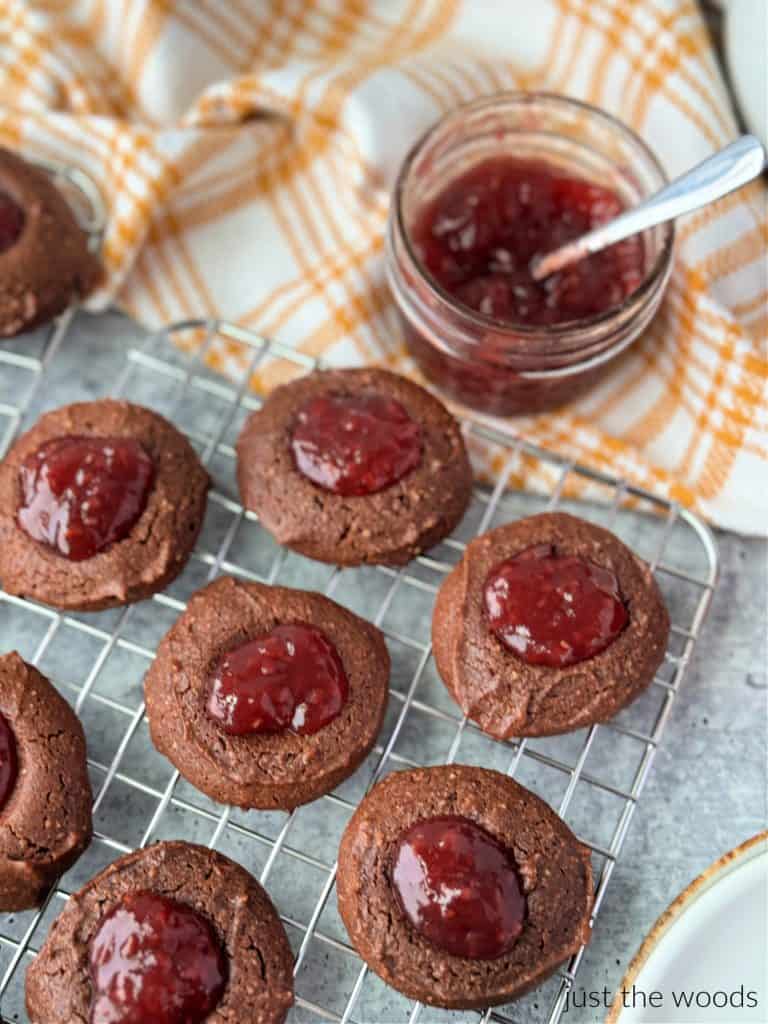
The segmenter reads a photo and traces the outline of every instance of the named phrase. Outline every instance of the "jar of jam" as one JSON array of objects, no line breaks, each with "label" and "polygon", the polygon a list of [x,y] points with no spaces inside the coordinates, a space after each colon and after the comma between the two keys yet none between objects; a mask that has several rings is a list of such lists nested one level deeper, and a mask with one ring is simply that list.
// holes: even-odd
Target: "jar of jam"
[{"label": "jar of jam", "polygon": [[609,115],[582,102],[546,93],[501,93],[472,102],[451,112],[426,133],[405,158],[394,191],[387,233],[387,274],[402,319],[408,348],[427,377],[452,398],[478,410],[499,415],[530,413],[558,406],[593,386],[610,362],[645,329],[657,311],[671,271],[674,230],[672,224],[661,225],[589,257],[540,283],[533,280],[529,261],[598,225],[660,189],[668,181],[656,157],[633,131]]}]

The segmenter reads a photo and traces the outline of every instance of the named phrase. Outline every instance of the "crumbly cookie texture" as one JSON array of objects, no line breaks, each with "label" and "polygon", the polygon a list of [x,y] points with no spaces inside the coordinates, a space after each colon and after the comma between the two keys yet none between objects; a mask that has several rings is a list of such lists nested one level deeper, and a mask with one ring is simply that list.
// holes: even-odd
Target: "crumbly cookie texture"
[{"label": "crumbly cookie texture", "polygon": [[293,1002],[292,955],[285,930],[266,892],[246,870],[228,858],[208,848],[184,842],[161,842],[120,858],[95,877],[69,901],[52,926],[39,954],[28,970],[26,980],[26,1002],[31,1024],[88,1024],[92,992],[89,967],[89,944],[104,914],[126,893],[146,890],[188,905],[208,920],[227,956],[229,969],[227,986],[216,1009],[206,1018],[207,1024],[232,1024],[243,1020],[257,1024],[281,1024]]},{"label": "crumbly cookie texture", "polygon": [[86,763],[86,743],[81,723],[70,706],[47,679],[15,652],[0,656],[0,710],[15,738],[19,770],[15,785],[0,813],[0,910],[7,912],[31,908],[39,904],[55,880],[74,863],[90,842],[92,833],[92,795]]},{"label": "crumbly cookie texture", "polygon": [[[60,608],[93,611],[141,600],[166,587],[182,570],[194,547],[205,513],[209,477],[188,440],[170,422],[149,409],[125,401],[105,400],[68,405],[43,415],[29,431],[17,440],[0,465],[0,580],[8,592]],[[21,496],[19,469],[25,458],[51,439],[68,436],[135,438],[153,459],[156,477],[145,509],[127,537],[84,561],[74,563],[40,541],[33,540],[16,522]]]},{"label": "crumbly cookie texture", "polygon": [[[471,497],[472,471],[458,424],[441,402],[417,384],[388,371],[368,368],[317,372],[276,389],[260,409],[249,417],[237,443],[239,488],[244,506],[256,512],[277,541],[311,558],[338,565],[356,565],[368,563],[403,565],[450,534],[462,518]],[[421,428],[423,447],[420,463],[397,482],[373,494],[347,497],[324,489],[305,477],[296,466],[290,446],[291,432],[298,409],[311,398],[329,394],[353,395],[371,392],[395,399]]]},{"label": "crumbly cookie texture", "polygon": [[[183,613],[159,645],[157,656],[145,678],[145,696],[150,732],[154,744],[194,786],[216,801],[252,808],[290,809],[332,791],[341,781],[353,773],[372,748],[382,724],[387,703],[390,661],[383,635],[377,628],[320,594],[258,584],[223,577],[194,594]],[[336,648],[350,685],[347,699],[338,716],[312,735],[298,735],[290,731],[228,735],[206,713],[205,706],[213,667],[221,656],[247,641],[265,635],[277,625],[303,623],[316,626]]]},{"label": "crumbly cookie texture", "polygon": [[[445,685],[464,712],[495,738],[565,733],[610,718],[637,697],[651,682],[665,654],[669,632],[669,616],[651,568],[609,531],[565,513],[544,513],[498,527],[470,542],[460,562],[442,584],[433,610],[432,637],[436,666]],[[577,556],[610,569],[617,579],[629,616],[626,627],[605,650],[587,659],[562,668],[528,664],[507,649],[489,629],[483,606],[483,587],[489,571],[502,562],[538,544],[552,544],[559,553]]]},{"label": "crumbly cookie texture", "polygon": [[88,295],[98,284],[102,271],[98,260],[88,249],[88,236],[79,225],[67,201],[46,173],[9,150],[0,148],[0,189],[21,208],[25,221],[18,240],[0,254],[0,337],[11,337],[48,321],[76,300]]},{"label": "crumbly cookie texture", "polygon": [[[350,820],[340,844],[337,884],[339,911],[355,948],[367,963],[383,980],[412,999],[451,1009],[481,1008],[510,1001],[540,984],[589,938],[593,890],[589,851],[543,801],[502,773],[469,766],[443,766],[391,773],[366,796]],[[392,860],[401,835],[418,821],[449,815],[463,817],[484,829],[511,853],[517,868],[527,903],[522,932],[512,948],[496,959],[473,959],[456,956],[437,948],[414,929],[396,900],[391,882]]]}]

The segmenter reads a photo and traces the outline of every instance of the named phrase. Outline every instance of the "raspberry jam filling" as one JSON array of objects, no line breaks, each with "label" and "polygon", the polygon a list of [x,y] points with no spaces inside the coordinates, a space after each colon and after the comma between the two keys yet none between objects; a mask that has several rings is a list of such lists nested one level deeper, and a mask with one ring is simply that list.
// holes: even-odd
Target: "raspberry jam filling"
[{"label": "raspberry jam filling", "polygon": [[590,256],[539,283],[534,280],[529,270],[532,257],[548,252],[618,215],[626,207],[616,192],[565,173],[544,162],[505,156],[483,161],[454,180],[422,210],[410,233],[420,260],[438,284],[467,307],[506,324],[545,326],[596,315],[621,304],[643,281],[645,264],[644,242],[638,235]]},{"label": "raspberry jam filling", "polygon": [[494,837],[468,819],[457,816],[441,816],[417,822],[401,836],[396,850],[392,875],[392,885],[400,906],[416,931],[437,947],[453,955],[477,959],[495,959],[509,952],[521,933],[526,911],[526,903],[512,856]]},{"label": "raspberry jam filling", "polygon": [[6,193],[0,190],[0,254],[13,247],[21,235],[26,218],[23,209]]},{"label": "raspberry jam filling", "polygon": [[0,811],[4,808],[14,788],[18,772],[18,763],[15,737],[5,717],[0,713]]},{"label": "raspberry jam filling", "polygon": [[89,1024],[202,1024],[220,1001],[227,979],[227,960],[211,925],[193,909],[181,903],[150,892],[141,891],[126,895],[101,921],[90,945],[90,967],[93,993]]},{"label": "raspberry jam filling", "polygon": [[392,485],[417,466],[421,460],[422,444],[421,428],[398,401],[378,394],[344,395],[329,394],[312,398],[299,409],[291,440],[292,451],[298,469],[314,483],[325,489],[344,496],[359,496],[372,494]]},{"label": "raspberry jam filling", "polygon": [[151,458],[136,440],[127,438],[67,436],[48,441],[24,460],[20,469],[21,503],[18,513],[18,524],[32,539],[45,543],[73,562],[85,560],[127,536],[144,511],[155,476],[155,468]]},{"label": "raspberry jam filling", "polygon": [[621,596],[618,580],[612,571],[580,557],[557,555],[553,545],[537,545],[498,565],[488,574],[484,587],[484,602],[491,630],[510,651],[529,664],[563,667],[588,659],[606,649],[626,626],[629,615]]},{"label": "raspberry jam filling", "polygon": [[297,623],[277,626],[268,633],[225,654],[214,671],[207,707],[209,716],[227,733],[236,735],[290,731],[299,735],[314,734],[338,716],[348,697],[348,680],[337,650],[322,632],[310,625]]}]

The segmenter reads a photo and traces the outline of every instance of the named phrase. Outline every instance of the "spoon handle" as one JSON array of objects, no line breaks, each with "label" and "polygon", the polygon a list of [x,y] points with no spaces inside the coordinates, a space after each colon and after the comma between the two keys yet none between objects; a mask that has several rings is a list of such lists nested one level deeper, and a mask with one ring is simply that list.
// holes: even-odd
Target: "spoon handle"
[{"label": "spoon handle", "polygon": [[754,135],[745,135],[674,180],[648,199],[595,229],[546,255],[533,258],[530,271],[535,280],[540,280],[592,253],[597,252],[630,236],[706,205],[741,187],[758,176],[766,165],[766,152],[761,142]]}]

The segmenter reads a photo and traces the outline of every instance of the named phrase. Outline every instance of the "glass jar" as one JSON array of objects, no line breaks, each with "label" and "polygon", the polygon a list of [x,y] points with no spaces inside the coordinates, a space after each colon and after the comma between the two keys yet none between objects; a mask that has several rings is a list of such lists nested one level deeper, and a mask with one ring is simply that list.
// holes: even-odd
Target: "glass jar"
[{"label": "glass jar", "polygon": [[403,321],[407,346],[425,375],[450,397],[480,411],[500,415],[530,413],[560,405],[593,386],[607,366],[648,326],[659,305],[671,272],[674,226],[669,223],[644,232],[644,279],[621,304],[593,316],[542,327],[502,322],[469,308],[447,292],[420,263],[410,234],[425,206],[458,177],[482,161],[506,155],[545,163],[557,170],[613,190],[626,207],[635,205],[667,183],[666,175],[653,153],[631,129],[601,110],[569,98],[545,93],[499,93],[462,106],[443,118],[417,142],[404,161],[394,189],[387,234],[387,276]]}]

